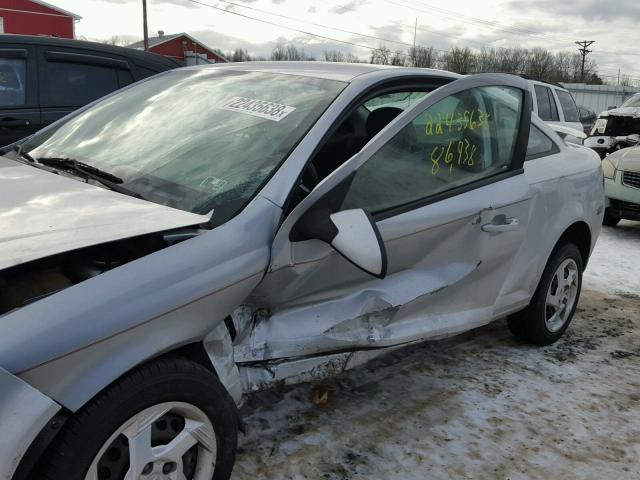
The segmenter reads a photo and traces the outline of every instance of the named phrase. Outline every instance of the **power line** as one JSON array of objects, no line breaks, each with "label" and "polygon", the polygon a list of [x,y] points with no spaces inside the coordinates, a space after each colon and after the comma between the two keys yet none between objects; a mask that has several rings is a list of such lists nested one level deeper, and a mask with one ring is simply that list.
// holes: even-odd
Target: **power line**
[{"label": "power line", "polygon": [[[228,14],[234,15],[306,35],[370,50],[375,51],[380,48],[364,44],[340,39],[304,30],[268,20],[251,16],[244,13],[237,12],[197,0],[186,0],[194,4],[215,9]],[[412,47],[409,43],[377,36],[365,34],[312,22],[265,10],[236,3],[229,0],[219,0],[231,6],[243,8],[297,22],[304,23],[361,37],[373,39],[383,42],[392,43]],[[485,44],[471,40],[465,40],[465,42],[470,42],[496,49],[508,49],[508,47],[502,47]],[[458,40],[459,38],[436,32],[430,31],[439,35]],[[411,58],[410,54],[400,52],[401,56]],[[448,51],[431,47],[427,47],[440,52]],[[431,31],[420,27],[416,27],[421,30]],[[405,8],[411,7],[395,3]],[[353,7],[344,6],[353,11]]]},{"label": "power line", "polygon": [[[281,18],[324,28],[365,38],[368,38],[386,42],[398,44],[406,46],[411,46],[412,44],[405,42],[388,39],[372,35],[370,35],[325,25],[277,13],[246,5],[239,4],[228,0],[217,0],[219,1],[234,6]],[[231,11],[225,10],[229,13],[233,13]]]},{"label": "power line", "polygon": [[[248,15],[205,3],[198,0],[185,0],[192,3],[206,7],[212,8],[223,12],[274,26],[310,36],[367,49],[374,51],[379,50],[379,47],[375,47],[363,44],[335,38],[303,30],[267,20]],[[413,46],[406,42],[402,42],[385,38],[350,31],[298,19],[252,7],[242,5],[226,0],[218,0],[230,5],[245,8],[304,23],[308,23],[319,27],[343,32],[358,36],[375,39],[384,42],[394,43],[409,46]],[[402,52],[395,52],[402,56],[410,58],[412,55]],[[437,49],[433,48],[434,51],[446,52],[446,50]]]},{"label": "power line", "polygon": [[[498,22],[486,20],[468,16],[461,13],[425,4],[416,0],[382,0],[412,11],[418,10],[422,12],[431,14],[435,12],[446,17],[452,17],[459,22],[475,25],[480,24],[490,28],[499,30],[519,36],[525,35],[530,37],[565,45],[568,43],[573,43],[573,40],[568,37],[559,37],[547,34],[536,32],[519,27],[507,26]],[[640,52],[634,51],[615,51],[599,50],[594,54],[603,54],[621,56],[640,56]],[[481,43],[471,40],[465,40],[479,44]],[[462,16],[469,20],[461,20]],[[424,7],[431,9],[426,11]],[[492,45],[483,44],[487,47]],[[505,48],[503,47],[491,47],[494,48]],[[404,3],[396,3],[400,1]]]},{"label": "power line", "polygon": [[499,30],[516,35],[525,35],[537,38],[541,40],[558,42],[564,44],[571,40],[563,41],[552,37],[548,35],[535,32],[517,27],[508,26],[495,22],[468,16],[458,12],[428,5],[414,0],[398,0],[402,2],[401,4],[396,1],[386,0],[387,3],[391,3],[397,6],[414,11],[417,10],[426,13],[431,14],[435,13],[455,20],[462,23],[470,24],[476,26],[478,25],[495,30]]},{"label": "power line", "polygon": [[379,48],[370,46],[331,37],[291,27],[267,20],[254,17],[241,13],[229,10],[216,6],[204,3],[197,0],[185,0],[192,3],[211,8],[221,11],[225,13],[238,16],[259,22],[267,24],[299,33],[328,40],[350,45],[372,50],[376,50]]}]

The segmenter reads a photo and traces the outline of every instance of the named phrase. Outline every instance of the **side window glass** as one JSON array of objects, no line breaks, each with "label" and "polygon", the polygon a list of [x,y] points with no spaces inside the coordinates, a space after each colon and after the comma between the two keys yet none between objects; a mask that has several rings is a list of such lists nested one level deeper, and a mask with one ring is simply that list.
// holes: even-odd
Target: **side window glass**
[{"label": "side window glass", "polygon": [[556,90],[557,95],[564,114],[565,122],[579,122],[580,118],[578,110],[574,100],[570,93],[560,90]]},{"label": "side window glass", "polygon": [[393,92],[395,93],[386,94],[376,97],[364,103],[365,108],[370,111],[385,107],[393,107],[405,110],[414,105],[428,93],[426,92]]},{"label": "side window glass", "polygon": [[429,107],[405,127],[366,161],[356,173],[342,208],[365,208],[373,214],[398,207],[505,172],[510,168],[519,128],[523,97],[521,90],[515,88],[494,86],[473,88],[447,97]]},{"label": "side window glass", "polygon": [[534,85],[538,110],[538,115],[542,120],[547,121],[552,121],[551,108],[551,100],[548,93],[548,88],[538,85]]},{"label": "side window glass", "polygon": [[117,70],[109,67],[77,63],[55,62],[45,62],[44,69],[44,76],[46,80],[41,90],[41,104],[46,107],[79,107],[99,98],[119,88]]},{"label": "side window glass", "polygon": [[558,148],[551,139],[542,132],[539,128],[534,125],[531,125],[526,155],[526,161],[552,154],[557,152]]},{"label": "side window glass", "polygon": [[26,59],[18,59],[0,58],[0,107],[22,106],[26,104]]}]

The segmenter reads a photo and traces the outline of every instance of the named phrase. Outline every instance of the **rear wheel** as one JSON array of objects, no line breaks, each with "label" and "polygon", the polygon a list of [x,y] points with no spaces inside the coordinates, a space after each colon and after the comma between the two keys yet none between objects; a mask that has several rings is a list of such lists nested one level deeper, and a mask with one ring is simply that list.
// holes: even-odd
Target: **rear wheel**
[{"label": "rear wheel", "polygon": [[88,404],[66,423],[60,437],[46,457],[40,478],[55,480],[226,480],[231,476],[237,441],[237,417],[234,403],[215,376],[204,367],[188,360],[175,358],[157,361],[138,368],[119,380]]},{"label": "rear wheel", "polygon": [[583,265],[582,256],[578,248],[573,244],[564,244],[553,253],[546,266],[537,289],[528,307],[508,318],[508,324],[510,329],[515,336],[525,341],[539,345],[550,345],[560,338],[570,323],[577,305],[581,289]]},{"label": "rear wheel", "polygon": [[614,212],[609,208],[606,208],[605,211],[603,219],[603,225],[608,226],[615,226],[620,222],[621,218]]}]

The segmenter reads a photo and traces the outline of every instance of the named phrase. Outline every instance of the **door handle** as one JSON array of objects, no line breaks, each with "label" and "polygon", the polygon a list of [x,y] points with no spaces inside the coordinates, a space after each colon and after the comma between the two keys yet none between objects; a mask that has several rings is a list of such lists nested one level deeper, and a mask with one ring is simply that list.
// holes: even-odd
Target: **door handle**
[{"label": "door handle", "polygon": [[517,230],[520,226],[519,222],[517,218],[507,218],[502,215],[496,217],[492,223],[485,224],[481,226],[482,231],[490,233],[498,233]]},{"label": "door handle", "polygon": [[12,127],[29,126],[30,122],[27,120],[22,120],[11,118],[5,118],[0,120],[0,127]]}]

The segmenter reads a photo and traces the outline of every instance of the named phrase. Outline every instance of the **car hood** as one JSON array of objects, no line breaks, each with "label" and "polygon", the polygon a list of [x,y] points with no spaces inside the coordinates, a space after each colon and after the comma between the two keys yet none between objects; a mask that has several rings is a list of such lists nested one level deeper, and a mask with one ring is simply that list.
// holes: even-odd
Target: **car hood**
[{"label": "car hood", "polygon": [[602,112],[599,116],[600,118],[604,117],[615,116],[621,116],[640,117],[640,108],[636,107],[622,107],[618,108],[609,110]]},{"label": "car hood", "polygon": [[154,232],[204,223],[209,217],[178,210],[125,195],[61,175],[58,175],[0,156],[0,269],[6,268],[47,256],[88,246]]},{"label": "car hood", "polygon": [[616,167],[619,170],[627,170],[640,171],[640,147],[628,147],[630,148],[625,148],[609,155],[608,157]]}]

